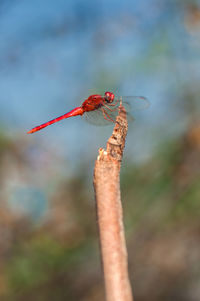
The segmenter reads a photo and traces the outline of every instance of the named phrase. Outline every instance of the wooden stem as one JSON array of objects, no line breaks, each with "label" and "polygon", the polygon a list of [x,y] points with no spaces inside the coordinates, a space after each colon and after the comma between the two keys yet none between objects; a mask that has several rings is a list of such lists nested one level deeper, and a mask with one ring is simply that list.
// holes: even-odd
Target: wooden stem
[{"label": "wooden stem", "polygon": [[94,185],[97,208],[97,214],[100,238],[101,251],[103,266],[107,301],[132,301],[133,299],[128,274],[127,252],[126,247],[124,231],[122,209],[120,191],[120,169],[128,126],[125,109],[120,105],[119,114],[116,120],[116,124],[112,134],[107,143],[107,150],[101,149],[99,151],[99,155],[95,163],[94,176]]}]

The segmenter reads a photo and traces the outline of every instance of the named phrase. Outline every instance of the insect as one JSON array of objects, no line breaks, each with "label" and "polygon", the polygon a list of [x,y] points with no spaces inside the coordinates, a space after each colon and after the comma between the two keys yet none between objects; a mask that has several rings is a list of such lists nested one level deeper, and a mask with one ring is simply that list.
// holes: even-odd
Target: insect
[{"label": "insect", "polygon": [[147,99],[143,97],[135,96],[117,97],[111,92],[105,92],[104,96],[97,94],[89,96],[80,106],[75,108],[67,113],[61,116],[40,125],[35,127],[26,133],[30,134],[34,133],[54,123],[67,118],[72,117],[79,115],[83,117],[87,122],[97,125],[108,125],[114,123],[117,115],[118,115],[118,110],[121,102],[126,111],[128,121],[132,121],[134,119],[130,112],[132,110],[142,109],[148,107],[149,103]]}]

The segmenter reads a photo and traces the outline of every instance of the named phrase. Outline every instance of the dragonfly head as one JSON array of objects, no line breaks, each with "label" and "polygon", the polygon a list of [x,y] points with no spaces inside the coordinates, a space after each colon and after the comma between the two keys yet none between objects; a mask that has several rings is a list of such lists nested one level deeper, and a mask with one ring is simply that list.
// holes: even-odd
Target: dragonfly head
[{"label": "dragonfly head", "polygon": [[105,92],[105,98],[108,103],[112,103],[115,97],[115,95],[111,92]]}]

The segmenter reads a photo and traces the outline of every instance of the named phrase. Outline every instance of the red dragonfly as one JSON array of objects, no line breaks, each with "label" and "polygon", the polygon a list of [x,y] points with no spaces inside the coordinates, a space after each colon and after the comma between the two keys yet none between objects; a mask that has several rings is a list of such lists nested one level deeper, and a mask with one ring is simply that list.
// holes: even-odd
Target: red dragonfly
[{"label": "red dragonfly", "polygon": [[40,125],[35,127],[26,133],[31,134],[40,130],[50,125],[63,119],[75,116],[80,115],[84,118],[90,123],[97,125],[107,125],[112,124],[115,120],[118,113],[118,108],[121,103],[125,108],[127,115],[128,121],[132,121],[135,119],[129,113],[131,109],[135,110],[138,109],[142,109],[148,107],[149,103],[147,99],[143,97],[131,96],[121,97],[117,97],[111,92],[105,92],[104,96],[98,94],[89,96],[82,104],[81,106],[75,108],[69,112],[61,116]]}]

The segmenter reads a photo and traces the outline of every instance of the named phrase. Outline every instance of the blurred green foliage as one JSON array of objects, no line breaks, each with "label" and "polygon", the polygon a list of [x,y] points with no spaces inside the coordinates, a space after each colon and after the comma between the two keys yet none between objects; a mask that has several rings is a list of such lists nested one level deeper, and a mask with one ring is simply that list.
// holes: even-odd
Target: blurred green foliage
[{"label": "blurred green foliage", "polygon": [[[98,231],[96,226],[95,205],[93,201],[94,196],[88,188],[88,179],[81,174],[70,179],[62,180],[53,194],[48,214],[41,224],[33,223],[25,218],[17,216],[6,208],[2,220],[4,231],[11,232],[10,237],[14,236],[14,240],[10,242],[2,258],[4,275],[1,281],[5,283],[0,291],[3,298],[10,300],[23,300],[27,298],[31,300],[72,300],[100,300],[103,296],[99,253],[98,248]],[[121,185],[123,206],[128,245],[131,277],[136,275],[137,279],[131,281],[135,283],[135,294],[139,301],[144,299],[143,294],[148,295],[149,283],[158,281],[158,275],[154,273],[155,264],[150,259],[154,254],[154,249],[170,240],[167,253],[162,254],[162,246],[158,257],[163,256],[162,264],[156,261],[157,270],[168,278],[168,274],[181,272],[181,267],[171,264],[174,255],[170,254],[170,249],[188,248],[188,239],[192,239],[195,249],[190,254],[200,249],[198,234],[199,229],[200,191],[199,181],[200,177],[199,168],[195,171],[193,166],[200,166],[199,145],[200,133],[196,125],[177,140],[165,142],[153,157],[140,165],[127,162],[122,165]],[[181,300],[181,292],[178,281],[175,289],[164,277],[160,284],[160,290],[158,295],[154,294],[150,300],[161,300],[166,295],[166,291],[176,290],[177,300]],[[190,292],[189,284],[199,262],[191,260],[187,267],[190,271],[191,275],[181,280],[185,290]],[[143,279],[145,271],[139,271],[148,264],[149,276]],[[143,251],[153,255],[146,256],[143,262],[140,257]],[[185,259],[181,253],[176,255],[178,261],[184,262]],[[12,142],[5,139],[4,148],[9,148]],[[140,290],[139,281],[144,281],[145,289]],[[192,131],[197,131],[195,140],[191,135]],[[170,264],[163,267],[162,265],[166,260]],[[150,245],[153,239],[157,240],[155,244]],[[12,148],[14,156],[16,147]]]}]

